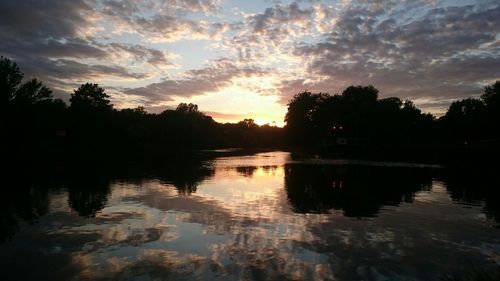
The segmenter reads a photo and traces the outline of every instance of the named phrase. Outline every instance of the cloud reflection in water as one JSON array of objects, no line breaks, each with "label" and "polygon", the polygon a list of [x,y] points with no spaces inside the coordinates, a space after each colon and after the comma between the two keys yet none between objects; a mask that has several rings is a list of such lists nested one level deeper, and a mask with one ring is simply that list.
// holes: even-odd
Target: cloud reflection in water
[{"label": "cloud reflection in water", "polygon": [[[107,184],[93,194],[94,189],[83,189],[73,186],[48,190],[45,196],[33,192],[41,210],[38,220],[32,226],[20,221],[18,230],[11,240],[0,245],[0,263],[5,277],[12,277],[23,272],[23,277],[40,276],[54,280],[147,279],[176,280],[209,279],[234,280],[311,280],[394,279],[437,280],[443,273],[456,271],[468,264],[493,265],[492,257],[500,252],[499,229],[491,226],[495,224],[480,212],[482,207],[457,204],[455,188],[448,192],[450,180],[433,169],[396,167],[333,165],[311,161],[291,160],[288,153],[276,152],[237,157],[222,157],[203,162],[193,170],[191,166],[161,169],[165,173],[135,181],[107,178]],[[25,264],[22,259],[30,255],[30,272],[24,273]],[[46,263],[58,264],[49,274]]]}]

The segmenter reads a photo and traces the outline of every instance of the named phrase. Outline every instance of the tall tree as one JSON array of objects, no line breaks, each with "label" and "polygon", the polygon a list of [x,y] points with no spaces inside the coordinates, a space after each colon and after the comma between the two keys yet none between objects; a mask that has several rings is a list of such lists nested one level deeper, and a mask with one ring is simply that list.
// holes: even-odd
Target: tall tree
[{"label": "tall tree", "polygon": [[495,83],[490,86],[486,86],[484,90],[484,94],[480,97],[483,99],[487,106],[494,106],[498,107],[500,104],[500,81],[496,81]]},{"label": "tall tree", "polygon": [[2,108],[6,107],[8,103],[10,103],[14,96],[18,88],[21,83],[24,76],[20,70],[16,63],[2,56],[0,59],[0,103]]},{"label": "tall tree", "polygon": [[330,95],[321,93],[317,94],[314,94],[308,91],[305,91],[298,94],[296,94],[288,104],[288,110],[285,117],[286,129],[288,133],[288,137],[292,143],[299,144],[311,143],[315,141],[312,135],[314,132],[317,125],[314,119],[314,115],[318,108],[322,99]]},{"label": "tall tree", "polygon": [[481,97],[484,101],[486,105],[485,112],[484,122],[487,129],[485,136],[485,138],[490,139],[495,139],[497,142],[500,141],[500,81],[497,81],[493,84],[484,88],[484,93]]},{"label": "tall tree", "polygon": [[198,107],[196,104],[188,103],[190,104],[182,103],[181,103],[177,106],[176,111],[178,112],[187,114],[191,114],[198,113]]},{"label": "tall tree", "polygon": [[44,101],[48,101],[52,99],[52,91],[47,87],[42,84],[42,82],[36,79],[31,80],[27,81],[20,86],[16,92],[14,97],[12,100],[12,104],[23,106],[27,105],[34,104]]},{"label": "tall tree", "polygon": [[24,74],[20,70],[16,63],[2,56],[0,59],[0,106],[4,108],[8,106],[24,107],[52,99],[52,91],[38,80],[34,78],[23,83]]},{"label": "tall tree", "polygon": [[109,96],[104,92],[106,91],[97,84],[85,83],[75,90],[70,99],[71,103],[69,109],[71,126],[69,134],[71,140],[77,152],[83,155],[107,155],[110,151],[110,144],[119,142],[118,138],[117,129],[114,125],[113,107],[110,103]]},{"label": "tall tree", "polygon": [[109,111],[113,109],[109,99],[110,96],[106,94],[104,89],[97,84],[87,83],[82,85],[71,95],[70,102],[71,103],[70,108],[71,110],[82,111]]},{"label": "tall tree", "polygon": [[371,85],[365,86],[360,85],[356,86],[350,86],[343,91],[342,96],[346,102],[361,105],[372,104],[376,102],[378,97],[378,89]]}]

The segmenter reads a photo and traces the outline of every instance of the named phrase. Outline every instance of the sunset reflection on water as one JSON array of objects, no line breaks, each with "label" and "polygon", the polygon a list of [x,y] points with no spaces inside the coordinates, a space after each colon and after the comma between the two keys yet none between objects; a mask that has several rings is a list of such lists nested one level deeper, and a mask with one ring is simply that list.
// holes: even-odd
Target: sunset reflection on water
[{"label": "sunset reflection on water", "polygon": [[[95,280],[104,279],[127,280],[209,280],[350,280],[354,279],[377,280],[381,278],[397,279],[438,280],[446,273],[458,271],[466,264],[494,265],[494,258],[500,251],[499,230],[494,212],[479,205],[464,204],[450,195],[448,179],[432,168],[386,167],[382,165],[335,165],[312,160],[298,160],[285,152],[268,152],[248,155],[218,157],[201,161],[195,166],[166,168],[165,174],[131,180],[109,179],[109,186],[89,191],[70,186],[49,189],[47,195],[39,197],[40,217],[30,223],[20,220],[16,232],[0,245],[2,273],[5,277],[23,277],[16,279],[45,278],[56,280]],[[29,265],[23,260],[30,256]],[[28,266],[30,271],[22,270]]]}]

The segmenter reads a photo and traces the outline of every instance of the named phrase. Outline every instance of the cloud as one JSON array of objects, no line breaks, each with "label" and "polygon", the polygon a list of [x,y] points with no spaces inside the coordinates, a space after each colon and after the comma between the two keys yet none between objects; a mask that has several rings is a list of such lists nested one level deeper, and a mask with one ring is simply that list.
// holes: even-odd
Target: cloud
[{"label": "cloud", "polygon": [[49,85],[54,92],[55,97],[65,100],[69,99],[69,94],[75,89],[83,83],[98,81],[105,79],[137,80],[146,78],[146,74],[129,72],[131,71],[123,66],[108,64],[95,64],[81,63],[75,60],[65,59],[31,58],[23,58],[16,61],[24,73],[29,77],[36,77],[42,80],[44,84]]},{"label": "cloud", "polygon": [[291,23],[297,26],[302,26],[307,25],[312,13],[313,9],[305,9],[301,10],[299,6],[295,1],[287,6],[283,6],[277,5],[271,8],[267,8],[264,13],[251,16],[249,20],[252,26],[253,32],[260,34],[264,34],[270,31],[275,30],[273,28],[284,24]]},{"label": "cloud", "polygon": [[190,12],[215,13],[220,11],[220,0],[165,0],[161,1],[149,0],[140,1],[128,0],[95,0],[93,1],[109,14],[120,15],[124,16],[146,10],[155,11],[156,13],[176,15],[177,14],[184,14]]},{"label": "cloud", "polygon": [[167,51],[162,51],[157,49],[149,48],[143,46],[138,44],[133,45],[131,44],[115,43],[111,43],[106,46],[104,46],[108,53],[112,53],[120,57],[132,57],[136,61],[144,61],[150,64],[155,65],[171,65],[170,59],[176,56],[174,54]]},{"label": "cloud", "polygon": [[80,37],[92,26],[91,20],[93,12],[90,6],[84,1],[78,0],[69,2],[65,1],[50,0],[44,1],[29,0],[25,1],[4,1],[0,2],[0,9],[2,12],[2,17],[0,17],[0,39],[2,43],[0,46],[0,52],[9,56],[20,57],[28,55],[32,56],[85,57],[101,57],[105,56],[102,50],[90,44],[89,40]]},{"label": "cloud", "polygon": [[139,2],[129,0],[125,1],[107,0],[96,0],[103,19],[109,21],[113,22],[115,33],[126,33],[139,34],[145,40],[151,42],[173,42],[183,39],[187,40],[200,39],[209,39],[214,37],[225,31],[226,27],[224,23],[211,22],[206,20],[192,19],[185,17],[186,14],[197,12],[204,14],[216,13],[219,9],[218,1],[211,0],[165,1],[153,1],[151,0]]},{"label": "cloud", "polygon": [[294,2],[288,5],[278,5],[268,8],[262,13],[247,16],[244,20],[244,29],[234,39],[249,46],[252,45],[263,46],[263,44],[271,44],[275,47],[291,39],[293,35],[305,34],[312,25],[313,8],[307,8],[301,9],[298,3]]},{"label": "cloud", "polygon": [[[144,101],[147,108],[164,107],[174,98],[207,95],[236,84],[242,89],[261,95],[279,95],[282,107],[294,94],[304,90],[338,93],[350,85],[372,84],[381,90],[381,95],[424,100],[446,101],[480,94],[483,86],[500,78],[497,68],[500,52],[500,6],[497,1],[470,1],[466,3],[453,3],[445,1],[372,1],[358,0],[334,2],[317,1],[269,2],[261,3],[260,12],[227,10],[228,3],[217,0],[175,0],[159,1],[107,0],[43,1],[0,1],[0,20],[0,53],[17,61],[28,77],[36,76],[60,93],[89,80],[114,89],[117,99],[129,95],[134,101]],[[431,110],[432,101],[421,104]],[[260,78],[266,81],[261,83],[254,79]]]},{"label": "cloud", "polygon": [[500,53],[496,45],[500,22],[500,5],[471,5],[455,7],[435,7],[431,5],[424,9],[419,7],[412,10],[410,5],[385,5],[379,4],[361,5],[356,1],[340,14],[336,21],[335,27],[321,42],[296,44],[293,54],[307,62],[307,68],[312,77],[321,78],[319,83],[305,83],[303,78],[292,81],[283,81],[282,94],[286,99],[297,92],[286,92],[298,88],[315,88],[319,85],[331,85],[322,90],[340,92],[346,84],[372,84],[381,89],[383,95],[394,95],[404,98],[460,98],[480,93],[483,82],[500,78],[496,67]]},{"label": "cloud", "polygon": [[228,59],[221,58],[212,62],[204,68],[191,70],[187,71],[181,79],[165,79],[161,82],[153,83],[143,87],[129,89],[125,92],[134,95],[146,97],[150,102],[156,102],[172,100],[172,97],[189,97],[207,94],[211,92],[215,92],[222,88],[229,86],[234,78],[241,77],[247,77],[264,75],[268,72],[264,69],[248,66],[240,66]]},{"label": "cloud", "polygon": [[[90,5],[88,1],[77,0],[69,2],[52,0],[40,1],[26,1],[0,1],[0,9],[3,15],[0,19],[0,54],[15,60],[21,67],[28,77],[38,77],[55,90],[57,97],[67,97],[69,88],[73,88],[82,82],[107,79],[140,80],[148,76],[143,72],[147,65],[158,68],[174,65],[171,61],[175,56],[170,52],[146,47],[140,44],[110,43],[100,41],[98,37],[100,13]],[[134,64],[142,64],[142,69],[130,66]]]},{"label": "cloud", "polygon": [[76,36],[80,30],[89,27],[89,21],[87,18],[92,16],[93,11],[86,1],[81,0],[67,1],[47,0],[43,1],[31,0],[23,1],[4,1],[0,2],[0,8],[2,11],[2,17],[0,17],[0,27],[3,32],[12,33],[34,39],[45,38],[49,35],[56,40],[63,38]]},{"label": "cloud", "polygon": [[194,11],[208,13],[214,13],[220,10],[220,1],[212,0],[177,0],[171,2],[175,2],[175,5],[189,11]]}]

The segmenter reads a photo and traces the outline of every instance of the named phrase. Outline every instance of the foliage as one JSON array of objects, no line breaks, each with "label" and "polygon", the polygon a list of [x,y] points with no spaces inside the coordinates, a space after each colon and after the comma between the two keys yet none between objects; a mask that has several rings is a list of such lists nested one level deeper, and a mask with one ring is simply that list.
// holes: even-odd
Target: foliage
[{"label": "foliage", "polygon": [[21,83],[24,76],[17,65],[17,64],[2,56],[0,59],[0,86],[1,104],[3,108],[12,101],[18,88]]},{"label": "foliage", "polygon": [[493,85],[485,87],[484,93],[481,97],[484,102],[489,106],[497,106],[500,102],[500,81],[496,81]]},{"label": "foliage", "polygon": [[198,108],[199,107],[195,104],[189,103],[190,104],[183,103],[181,103],[177,106],[176,111],[178,112],[186,114],[194,114],[199,113]]},{"label": "foliage", "polygon": [[110,103],[109,96],[104,92],[106,91],[97,84],[87,83],[82,85],[76,90],[75,90],[70,99],[70,109],[78,111],[110,111],[113,107]]},{"label": "foliage", "polygon": [[237,123],[220,124],[199,110],[196,104],[181,103],[174,109],[168,109],[158,114],[149,113],[142,107],[118,110],[114,108],[106,91],[97,84],[85,83],[76,89],[70,98],[70,106],[66,107],[63,101],[52,98],[52,91],[36,79],[23,81],[24,75],[15,62],[1,56],[0,61],[0,92],[2,115],[0,126],[7,144],[2,147],[5,152],[16,156],[40,153],[93,155],[126,154],[146,155],[183,149],[234,147],[273,147],[291,145],[307,147],[322,145],[334,145],[341,139],[359,148],[371,145],[401,147],[428,146],[436,144],[448,145],[490,142],[497,143],[500,136],[500,80],[486,87],[480,99],[469,98],[453,102],[445,115],[437,120],[432,115],[423,113],[409,100],[404,101],[396,97],[379,99],[379,92],[374,86],[349,86],[340,94],[314,93],[306,91],[297,94],[288,102],[288,110],[285,117],[286,125],[284,129],[268,125],[258,126],[253,119],[245,119]]},{"label": "foliage", "polygon": [[496,81],[493,85],[485,87],[484,92],[480,99],[472,98],[467,98],[462,100],[454,101],[450,106],[447,112],[443,117],[439,119],[439,125],[444,139],[447,139],[448,142],[458,144],[485,143],[485,144],[498,142],[500,137],[500,81]]},{"label": "foliage", "polygon": [[1,106],[2,108],[11,107],[24,107],[35,104],[52,99],[52,91],[36,79],[29,80],[23,83],[24,74],[20,70],[16,63],[2,56],[0,59],[0,90]]},{"label": "foliage", "polygon": [[315,94],[306,91],[297,95],[288,103],[288,110],[285,120],[287,122],[286,129],[292,143],[301,145],[324,144],[333,144],[338,137],[349,138],[352,142],[360,144],[375,143],[402,143],[425,142],[432,128],[433,118],[429,115],[423,114],[415,107],[411,101],[402,101],[398,98],[394,97],[378,100],[378,90],[370,85],[368,86],[350,86],[340,95],[331,95],[323,93]]},{"label": "foliage", "polygon": [[63,115],[66,109],[64,102],[52,99],[52,91],[38,80],[34,79],[23,81],[24,75],[20,70],[16,63],[4,57],[0,57],[0,129],[2,132],[3,145],[1,147],[3,155],[12,154],[32,154],[38,151],[42,151],[55,143],[53,132],[64,123]]}]

